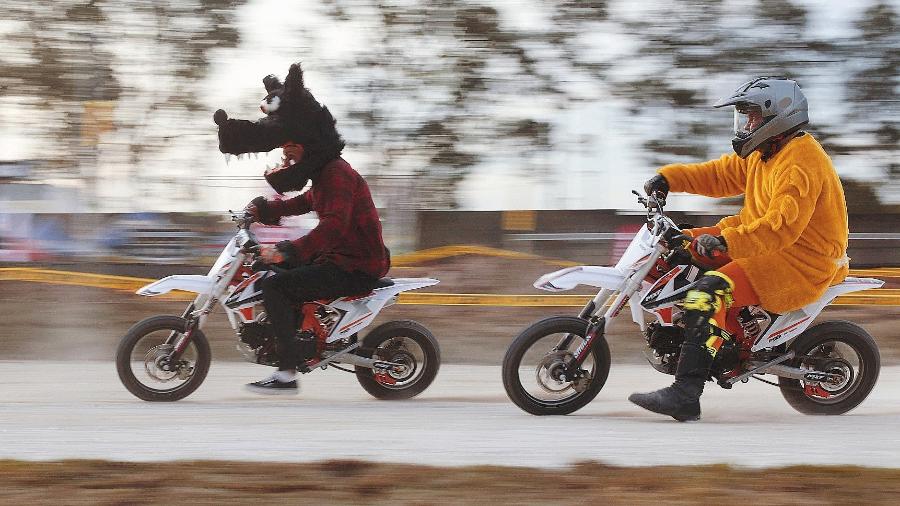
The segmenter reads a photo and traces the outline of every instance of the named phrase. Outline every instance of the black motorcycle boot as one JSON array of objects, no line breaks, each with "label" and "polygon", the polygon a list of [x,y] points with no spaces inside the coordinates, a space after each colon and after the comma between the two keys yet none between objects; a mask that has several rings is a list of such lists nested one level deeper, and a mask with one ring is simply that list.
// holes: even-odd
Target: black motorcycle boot
[{"label": "black motorcycle boot", "polygon": [[670,386],[650,393],[634,393],[628,397],[629,401],[649,411],[670,416],[679,421],[695,421],[700,419],[701,413],[699,399],[703,391],[710,367],[714,358],[701,343],[704,337],[710,336],[708,318],[703,315],[692,315],[693,323],[686,332],[686,337],[682,346],[675,374],[675,382]]}]

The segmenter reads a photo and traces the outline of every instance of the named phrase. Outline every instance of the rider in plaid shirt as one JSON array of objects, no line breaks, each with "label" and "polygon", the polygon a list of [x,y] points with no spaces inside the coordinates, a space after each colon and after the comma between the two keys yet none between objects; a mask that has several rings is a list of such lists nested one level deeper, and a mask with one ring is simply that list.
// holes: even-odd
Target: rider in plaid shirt
[{"label": "rider in plaid shirt", "polygon": [[[267,263],[280,265],[289,269],[262,280],[263,300],[278,343],[279,370],[272,377],[247,385],[250,390],[259,393],[297,393],[296,370],[308,358],[296,338],[298,323],[297,304],[308,301],[365,293],[371,290],[390,267],[389,251],[383,243],[381,224],[366,182],[343,158],[336,158],[309,174],[313,185],[309,190],[291,199],[279,201],[256,197],[246,209],[264,224],[277,224],[282,217],[316,212],[320,222],[307,236],[262,247],[261,256]],[[302,158],[302,146],[289,144],[284,146],[285,162],[282,167],[290,167],[289,160]]]},{"label": "rider in plaid shirt", "polygon": [[332,264],[345,271],[366,274],[376,279],[385,275],[390,268],[390,259],[383,242],[381,224],[366,182],[344,159],[338,158],[326,165],[317,176],[312,177],[313,186],[309,191],[288,200],[266,202],[273,217],[300,215],[315,211],[319,218],[319,225],[307,235],[293,241],[285,241],[276,246],[291,264]]}]

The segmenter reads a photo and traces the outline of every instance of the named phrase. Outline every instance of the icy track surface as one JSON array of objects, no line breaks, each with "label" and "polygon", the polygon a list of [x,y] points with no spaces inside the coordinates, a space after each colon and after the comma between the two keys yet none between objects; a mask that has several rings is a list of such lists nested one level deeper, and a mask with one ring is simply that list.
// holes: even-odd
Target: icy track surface
[{"label": "icy track surface", "polygon": [[523,413],[506,398],[498,367],[444,365],[435,382],[421,397],[408,401],[377,401],[364,392],[353,375],[330,369],[303,376],[299,397],[263,397],[242,391],[242,385],[267,375],[271,369],[250,364],[214,362],[206,382],[187,399],[174,403],[146,403],[131,396],[119,382],[112,362],[0,362],[0,458],[37,460],[78,458],[135,461],[161,461],[181,459],[213,459],[304,462],[328,459],[360,459],[385,462],[456,466],[482,464],[555,468],[583,459],[628,466],[727,463],[745,466],[778,466],[796,464],[849,464],[900,468],[900,367],[884,368],[873,394],[858,408],[845,416],[811,417],[792,411],[776,388],[754,381],[726,391],[708,382],[703,400],[703,421],[685,424],[645,412],[625,400],[631,391],[646,391],[667,385],[671,378],[644,366],[613,366],[607,386],[591,404],[571,416],[539,417]]}]

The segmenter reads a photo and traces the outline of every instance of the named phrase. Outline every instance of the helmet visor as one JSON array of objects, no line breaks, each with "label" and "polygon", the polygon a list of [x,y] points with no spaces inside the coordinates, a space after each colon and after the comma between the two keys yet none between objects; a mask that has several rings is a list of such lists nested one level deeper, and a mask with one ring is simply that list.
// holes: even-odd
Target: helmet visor
[{"label": "helmet visor", "polygon": [[745,138],[749,136],[764,123],[763,115],[760,107],[754,104],[736,104],[734,111],[734,133],[737,138]]}]

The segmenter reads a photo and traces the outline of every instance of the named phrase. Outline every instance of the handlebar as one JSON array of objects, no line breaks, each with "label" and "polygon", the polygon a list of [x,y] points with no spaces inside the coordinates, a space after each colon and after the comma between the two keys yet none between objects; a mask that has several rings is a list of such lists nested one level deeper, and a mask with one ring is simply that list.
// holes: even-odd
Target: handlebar
[{"label": "handlebar", "polygon": [[261,256],[261,245],[257,244],[253,244],[253,245],[243,248],[243,251],[249,253],[252,257],[251,268],[254,272],[268,270],[278,273],[286,272],[287,270],[275,264],[268,263],[262,260]]},{"label": "handlebar", "polygon": [[255,217],[251,214],[245,211],[241,211],[240,213],[236,213],[229,209],[228,211],[231,216],[231,220],[236,223],[237,227],[240,229],[249,230],[250,225],[256,221]]},{"label": "handlebar", "polygon": [[645,206],[649,213],[656,213],[663,214],[663,209],[666,203],[665,195],[661,192],[655,192],[652,194],[645,197],[636,190],[632,190],[632,193],[638,197],[638,202]]}]

